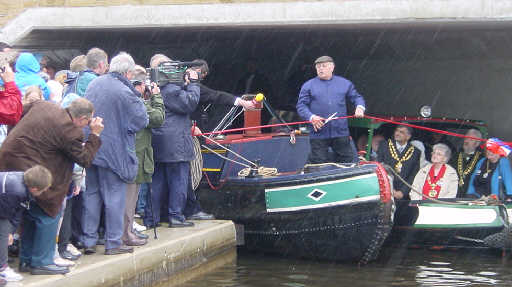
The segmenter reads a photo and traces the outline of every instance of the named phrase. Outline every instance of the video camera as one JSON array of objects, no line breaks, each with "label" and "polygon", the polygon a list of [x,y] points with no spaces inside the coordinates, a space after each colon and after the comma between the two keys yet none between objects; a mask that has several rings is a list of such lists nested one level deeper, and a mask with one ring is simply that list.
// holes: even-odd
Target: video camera
[{"label": "video camera", "polygon": [[[161,87],[169,83],[180,85],[184,84],[186,72],[188,68],[201,66],[204,63],[192,61],[194,62],[167,61],[166,61],[161,63],[155,68],[148,68],[147,71],[151,82],[157,83],[157,85]],[[190,82],[196,82],[200,80],[200,73],[198,73],[198,80],[190,79]]]}]

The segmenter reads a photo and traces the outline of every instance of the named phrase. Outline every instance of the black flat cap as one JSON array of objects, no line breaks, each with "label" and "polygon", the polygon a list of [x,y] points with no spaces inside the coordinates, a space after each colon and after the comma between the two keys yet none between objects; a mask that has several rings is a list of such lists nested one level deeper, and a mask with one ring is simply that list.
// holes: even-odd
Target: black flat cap
[{"label": "black flat cap", "polygon": [[332,58],[333,57],[327,56],[322,56],[318,58],[314,61],[314,64],[329,62],[334,62]]}]

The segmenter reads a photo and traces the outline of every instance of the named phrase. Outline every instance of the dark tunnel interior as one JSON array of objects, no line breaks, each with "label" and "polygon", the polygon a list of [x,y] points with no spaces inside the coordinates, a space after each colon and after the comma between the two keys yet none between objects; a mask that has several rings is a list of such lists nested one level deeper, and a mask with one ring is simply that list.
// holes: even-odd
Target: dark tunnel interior
[{"label": "dark tunnel interior", "polygon": [[413,23],[387,24],[361,24],[261,27],[190,27],[158,28],[34,30],[16,44],[17,48],[46,54],[58,70],[66,68],[72,58],[96,46],[102,48],[111,56],[121,51],[129,52],[138,64],[148,66],[150,57],[156,53],[164,53],[173,59],[187,61],[199,58],[207,60],[210,66],[210,72],[205,82],[209,87],[239,94],[243,93],[243,81],[248,69],[257,69],[264,79],[259,89],[251,92],[264,92],[275,109],[294,110],[299,90],[303,82],[316,75],[312,63],[320,55],[329,55],[334,58],[336,65],[335,73],[351,80],[359,92],[364,96],[368,106],[367,112],[376,115],[417,115],[421,105],[432,105],[433,116],[442,117],[484,120],[490,127],[490,134],[505,137],[511,136],[507,128],[512,122],[507,113],[512,101],[508,95],[512,87],[511,51],[512,39],[511,24],[507,22],[447,23],[418,21]]}]

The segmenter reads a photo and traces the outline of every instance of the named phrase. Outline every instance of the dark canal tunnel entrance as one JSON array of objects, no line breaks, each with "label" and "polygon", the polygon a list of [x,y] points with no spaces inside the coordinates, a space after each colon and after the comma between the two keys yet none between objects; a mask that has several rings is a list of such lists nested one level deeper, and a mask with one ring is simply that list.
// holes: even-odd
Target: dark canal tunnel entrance
[{"label": "dark canal tunnel entrance", "polygon": [[71,58],[82,53],[95,46],[103,48],[111,55],[123,50],[133,55],[138,64],[148,66],[149,58],[156,53],[163,53],[178,60],[206,59],[210,65],[210,73],[205,83],[212,88],[241,94],[240,83],[248,69],[254,68],[264,75],[266,84],[264,88],[271,103],[278,109],[293,109],[301,83],[315,74],[311,64],[316,57],[327,54],[333,57],[336,63],[336,73],[350,79],[366,100],[369,114],[386,115],[417,115],[421,105],[432,105],[433,117],[444,117],[482,120],[488,123],[491,135],[511,139],[512,133],[506,128],[512,124],[512,119],[508,115],[512,100],[508,92],[512,90],[512,34],[509,22],[440,23],[436,22],[415,22],[400,24],[361,24],[255,27],[248,26],[193,28],[159,28],[34,30],[15,44],[18,48],[41,52],[49,56],[58,68],[65,69]]}]

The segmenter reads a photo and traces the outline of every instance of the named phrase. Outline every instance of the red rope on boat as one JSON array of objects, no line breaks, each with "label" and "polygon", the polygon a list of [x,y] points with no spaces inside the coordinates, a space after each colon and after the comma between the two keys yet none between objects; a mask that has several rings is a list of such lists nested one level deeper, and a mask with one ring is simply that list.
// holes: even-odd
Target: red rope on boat
[{"label": "red rope on boat", "polygon": [[211,189],[216,191],[220,189],[225,183],[225,181],[221,181],[221,182],[218,186],[214,186],[209,178],[208,174],[205,172],[202,173],[206,176],[207,182],[209,186]]}]

